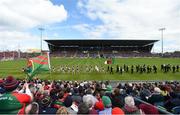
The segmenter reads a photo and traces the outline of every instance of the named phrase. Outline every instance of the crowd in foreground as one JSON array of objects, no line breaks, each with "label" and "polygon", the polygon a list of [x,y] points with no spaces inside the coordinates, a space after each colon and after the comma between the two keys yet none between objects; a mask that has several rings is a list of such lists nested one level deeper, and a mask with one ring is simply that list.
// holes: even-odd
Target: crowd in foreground
[{"label": "crowd in foreground", "polygon": [[[113,88],[109,81],[101,82],[103,81],[52,81],[36,79],[30,81],[22,80],[16,80],[13,76],[9,76],[4,79],[0,80],[0,114],[97,114],[101,115],[128,114],[163,114],[158,108],[160,108],[166,111],[166,110],[172,113],[177,113],[180,105],[180,86],[179,82],[162,82],[130,83],[119,83]],[[138,102],[138,99],[143,100]]]}]

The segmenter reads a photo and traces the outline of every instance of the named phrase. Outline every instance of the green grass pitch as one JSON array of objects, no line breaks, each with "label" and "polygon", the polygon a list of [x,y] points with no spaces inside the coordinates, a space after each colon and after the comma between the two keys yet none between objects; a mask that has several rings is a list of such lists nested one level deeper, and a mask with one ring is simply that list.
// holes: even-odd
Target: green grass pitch
[{"label": "green grass pitch", "polygon": [[[170,73],[164,73],[160,71],[160,65],[163,64],[169,64],[180,65],[180,58],[117,58],[119,59],[115,59],[115,64],[111,65],[114,67],[114,72],[116,69],[116,65],[124,65],[122,64],[130,65],[134,64],[134,65],[138,64],[143,65],[143,64],[150,65],[156,65],[158,66],[158,70],[157,74],[152,73],[148,74],[144,73],[143,74],[135,73],[134,74],[128,73],[124,73],[121,75],[117,73],[112,74],[106,73],[101,72],[101,73],[96,72],[96,71],[89,73],[82,72],[73,74],[71,73],[62,73],[57,71],[53,72],[44,72],[37,75],[37,77],[42,78],[40,79],[60,80],[141,80],[180,80],[180,72],[176,73],[168,72]],[[67,58],[51,58],[51,66],[57,68],[63,65],[74,66],[78,65],[80,68],[84,69],[86,65],[92,65],[92,67],[99,66],[100,66],[104,67],[106,71],[108,65],[103,64],[106,59],[94,58]],[[8,61],[0,62],[0,76],[1,78],[5,77],[9,75],[12,75],[18,78],[24,79],[26,75],[21,71],[22,67],[26,67],[26,60],[15,60],[13,61]]]}]

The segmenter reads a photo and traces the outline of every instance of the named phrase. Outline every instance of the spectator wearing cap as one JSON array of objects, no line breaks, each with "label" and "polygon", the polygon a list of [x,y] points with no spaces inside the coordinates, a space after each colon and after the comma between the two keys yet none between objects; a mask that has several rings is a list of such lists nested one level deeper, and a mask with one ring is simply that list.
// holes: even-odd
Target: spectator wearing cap
[{"label": "spectator wearing cap", "polygon": [[112,91],[112,86],[111,85],[107,85],[106,88],[106,93],[111,93]]},{"label": "spectator wearing cap", "polygon": [[135,105],[134,98],[131,96],[126,96],[125,99],[125,104],[123,108],[123,110],[125,113],[126,114],[141,114],[141,110],[138,109]]},{"label": "spectator wearing cap", "polygon": [[104,110],[100,111],[99,114],[100,115],[106,115],[104,114],[108,115],[112,113],[112,104],[110,98],[107,96],[103,96],[102,99],[104,107],[105,107]]},{"label": "spectator wearing cap", "polygon": [[18,82],[13,76],[8,76],[3,82],[3,87],[5,88],[6,92],[1,96],[0,97],[0,114],[23,114],[25,113],[25,109],[26,105],[30,103],[33,99],[33,96],[29,88],[29,86],[26,82],[24,85],[23,89],[25,93],[20,93],[17,91],[16,90],[19,84],[19,80]]}]

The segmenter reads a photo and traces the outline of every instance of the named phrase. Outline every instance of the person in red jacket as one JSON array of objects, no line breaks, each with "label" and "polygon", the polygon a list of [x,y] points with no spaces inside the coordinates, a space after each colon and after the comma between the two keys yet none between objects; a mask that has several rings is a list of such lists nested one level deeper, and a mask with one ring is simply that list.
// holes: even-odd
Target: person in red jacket
[{"label": "person in red jacket", "polygon": [[25,92],[26,93],[21,93],[16,90],[17,86],[18,88],[19,82],[20,81],[16,80],[13,76],[9,76],[4,80],[3,85],[6,91],[3,95],[0,96],[0,114],[25,114],[25,108],[27,105],[28,104],[33,100],[33,96],[31,92],[27,83],[25,83],[23,89],[22,88],[21,92]]}]

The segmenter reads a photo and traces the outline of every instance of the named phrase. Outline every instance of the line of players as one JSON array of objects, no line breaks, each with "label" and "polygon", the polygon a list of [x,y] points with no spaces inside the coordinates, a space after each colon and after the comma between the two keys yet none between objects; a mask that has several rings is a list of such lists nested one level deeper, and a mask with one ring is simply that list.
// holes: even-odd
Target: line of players
[{"label": "line of players", "polygon": [[165,73],[172,71],[173,73],[178,72],[179,72],[179,70],[180,66],[178,65],[164,64],[162,64],[161,67],[161,71],[163,71]]},{"label": "line of players", "polygon": [[[122,74],[123,73],[129,73],[129,71],[132,75],[134,72],[142,74],[143,73],[157,73],[158,68],[157,67],[156,65],[152,65],[154,66],[143,64],[145,65],[133,65],[129,66],[125,64],[122,66],[117,65],[116,68],[115,72],[118,73]],[[179,70],[180,66],[178,65],[162,64],[161,67],[161,71],[165,73],[172,71],[173,73],[178,72],[179,72]],[[108,66],[107,68],[107,72],[109,72],[111,74],[115,73],[114,72],[114,70],[112,66]]]},{"label": "line of players", "polygon": [[81,66],[75,65],[77,66],[71,65],[73,66],[63,65],[61,66],[54,68],[56,67],[52,67],[52,72],[68,73],[73,73],[71,74],[80,73],[87,73],[98,72],[105,73],[106,71],[104,66],[96,66],[98,65],[95,66],[91,65]]},{"label": "line of players", "polygon": [[[137,73],[141,73],[139,74],[146,73],[157,73],[158,69],[156,65],[152,65],[154,66],[143,64],[145,65],[130,65],[130,66],[125,64],[122,66],[116,65],[116,67],[114,70],[113,66],[108,65],[107,69],[104,68],[106,67],[102,65],[98,66],[97,65],[95,66],[90,65],[82,66],[77,66],[79,65],[73,66],[75,65],[71,66],[66,65],[57,67],[58,68],[52,67],[52,72],[69,73],[89,73],[93,72],[110,73],[110,74],[117,73],[121,74],[126,73],[132,73],[130,74]],[[180,66],[178,65],[162,64],[161,67],[161,71],[165,73],[170,72],[172,71],[173,73],[178,72],[179,72],[179,70]]]}]

